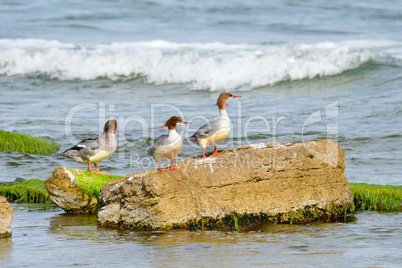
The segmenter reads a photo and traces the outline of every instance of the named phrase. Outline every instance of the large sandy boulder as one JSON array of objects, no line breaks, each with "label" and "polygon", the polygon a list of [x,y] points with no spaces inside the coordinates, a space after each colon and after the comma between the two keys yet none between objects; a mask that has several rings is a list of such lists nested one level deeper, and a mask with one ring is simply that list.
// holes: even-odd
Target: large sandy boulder
[{"label": "large sandy boulder", "polygon": [[222,156],[207,159],[195,158],[186,158],[177,162],[177,167],[183,171],[167,171],[158,173],[156,169],[130,174],[125,178],[107,183],[101,190],[99,201],[101,208],[98,214],[98,222],[100,226],[120,228],[161,230],[175,228],[228,230],[226,229],[249,230],[255,228],[262,223],[304,222],[313,221],[334,221],[343,220],[345,209],[352,206],[353,198],[349,185],[343,173],[345,167],[343,151],[338,144],[328,141],[320,141],[295,144],[269,143],[253,144],[224,151]]},{"label": "large sandy boulder", "polygon": [[12,232],[10,228],[11,227],[12,219],[12,209],[9,204],[6,198],[2,196],[0,196],[0,238],[3,237],[7,237],[11,236]]}]

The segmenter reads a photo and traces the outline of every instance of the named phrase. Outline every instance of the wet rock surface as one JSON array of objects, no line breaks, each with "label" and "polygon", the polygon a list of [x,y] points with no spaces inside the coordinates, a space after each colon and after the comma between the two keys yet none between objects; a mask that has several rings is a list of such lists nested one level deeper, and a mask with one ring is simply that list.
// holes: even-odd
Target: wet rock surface
[{"label": "wet rock surface", "polygon": [[11,228],[12,218],[12,209],[9,204],[6,198],[2,196],[0,196],[0,238],[5,237],[7,237],[11,236],[12,232],[10,226]]},{"label": "wet rock surface", "polygon": [[175,165],[183,171],[167,171],[159,173],[155,170],[148,170],[127,175],[124,179],[112,181],[103,186],[99,198],[101,208],[98,214],[98,226],[119,228],[159,230],[177,228],[226,230],[230,229],[243,230],[250,230],[264,223],[275,223],[321,221],[336,221],[343,220],[345,209],[352,206],[353,198],[349,185],[343,173],[345,168],[344,153],[338,144],[326,140],[322,141],[293,144],[289,143],[267,143],[253,144],[222,151],[222,156],[207,159],[195,158],[184,158]]},{"label": "wet rock surface", "polygon": [[77,185],[75,175],[70,172],[67,168],[63,167],[57,167],[53,172],[51,177],[47,179],[44,183],[45,187],[49,193],[49,199],[58,206],[64,210],[68,213],[93,213],[97,211],[98,207],[98,202],[96,196],[94,195],[90,198],[88,193],[84,191],[79,187]]}]

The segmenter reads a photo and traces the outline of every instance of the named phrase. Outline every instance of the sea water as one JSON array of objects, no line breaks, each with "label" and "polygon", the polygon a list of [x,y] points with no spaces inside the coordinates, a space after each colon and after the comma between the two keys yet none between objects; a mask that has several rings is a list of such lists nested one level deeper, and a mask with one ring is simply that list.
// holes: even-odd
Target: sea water
[{"label": "sea water", "polygon": [[[402,9],[399,1],[339,1],[332,3],[324,1],[109,1],[104,0],[72,1],[17,0],[0,2],[0,129],[55,140],[64,151],[80,140],[99,134],[107,119],[117,119],[119,148],[113,156],[99,163],[101,171],[123,176],[130,173],[156,167],[156,163],[146,152],[154,138],[166,132],[153,127],[162,125],[171,115],[181,116],[193,124],[179,127],[178,132],[185,138],[192,135],[202,124],[217,117],[216,99],[220,92],[229,92],[243,97],[227,101],[227,110],[232,122],[231,135],[217,147],[223,149],[247,144],[275,141],[292,143],[324,139],[339,142],[345,153],[345,175],[349,182],[401,185],[402,137],[400,133],[402,120]],[[366,213],[357,216],[356,223],[298,227],[278,232],[265,230],[262,238],[248,234],[199,233],[201,240],[190,238],[198,234],[184,232],[145,235],[147,243],[140,242],[133,248],[150,254],[138,254],[138,265],[164,265],[164,260],[170,261],[167,265],[183,264],[188,260],[208,258],[211,262],[239,266],[250,264],[304,265],[308,256],[315,256],[310,265],[327,266],[336,265],[334,256],[347,254],[366,259],[362,266],[377,265],[392,266],[397,263],[390,245],[401,246],[401,221],[399,215]],[[68,256],[60,264],[73,265],[75,248],[88,250],[93,256],[78,264],[99,263],[98,257],[108,258],[104,253],[109,247],[117,254],[127,254],[124,244],[143,234],[112,232],[102,248],[86,236],[104,236],[92,225],[74,223],[82,237],[70,236],[56,246],[59,236],[52,233],[51,221],[54,217],[62,219],[61,227],[66,224],[60,210],[43,211],[34,206],[27,210],[25,206],[14,204],[14,235],[4,254],[6,264],[18,266],[27,258],[39,265],[40,255],[29,243],[35,240],[46,252]],[[47,179],[56,166],[86,169],[85,165],[79,164],[58,155],[41,156],[2,152],[0,156],[0,182],[11,182],[17,177]],[[319,261],[320,251],[300,248],[289,250],[290,245],[314,244],[318,239],[324,250],[332,251],[334,245],[352,244],[347,249],[334,252],[328,263]],[[186,141],[177,159],[202,154],[201,149]],[[169,235],[181,237],[180,248],[169,248],[169,243],[178,244]],[[118,265],[129,266],[133,259],[122,257]],[[381,223],[374,232],[367,231],[372,221]],[[160,257],[154,264],[146,256],[152,255]],[[367,238],[361,245],[352,238],[359,239],[360,235]],[[342,236],[346,231],[354,234],[346,240]],[[226,241],[218,248],[213,246],[221,239]],[[310,237],[308,242],[297,240],[304,236]],[[111,255],[105,263],[114,263]],[[32,226],[26,222],[26,218],[32,219]],[[382,249],[377,243],[388,245]]]}]

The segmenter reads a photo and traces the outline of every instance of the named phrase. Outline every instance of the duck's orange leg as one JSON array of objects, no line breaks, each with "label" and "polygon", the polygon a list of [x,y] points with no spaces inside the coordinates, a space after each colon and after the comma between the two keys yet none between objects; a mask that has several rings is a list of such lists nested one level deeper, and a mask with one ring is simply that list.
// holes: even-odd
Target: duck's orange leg
[{"label": "duck's orange leg", "polygon": [[207,158],[205,154],[205,148],[203,148],[203,159],[206,159]]},{"label": "duck's orange leg", "polygon": [[100,171],[97,165],[97,163],[94,163],[95,167],[95,171],[90,171],[97,174],[111,176],[108,174]]},{"label": "duck's orange leg", "polygon": [[88,161],[88,167],[87,171],[92,172],[94,171],[91,169],[91,163],[92,162]]},{"label": "duck's orange leg", "polygon": [[181,170],[175,167],[174,166],[174,159],[171,159],[172,163],[172,165],[170,169],[171,170],[176,170],[181,171]]},{"label": "duck's orange leg", "polygon": [[223,154],[218,153],[217,150],[217,145],[214,145],[214,149],[213,156],[220,156]]},{"label": "duck's orange leg", "polygon": [[160,161],[158,159],[157,164],[158,162],[158,168],[159,166],[158,172],[162,172],[165,170],[161,169],[160,165]]}]

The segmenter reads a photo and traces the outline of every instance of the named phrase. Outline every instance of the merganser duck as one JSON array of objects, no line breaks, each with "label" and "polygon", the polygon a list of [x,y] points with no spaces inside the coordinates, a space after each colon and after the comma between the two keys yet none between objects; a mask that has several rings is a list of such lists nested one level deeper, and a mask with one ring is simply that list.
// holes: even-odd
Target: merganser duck
[{"label": "merganser duck", "polygon": [[152,155],[155,160],[157,160],[158,166],[159,167],[158,172],[165,171],[160,168],[160,160],[169,158],[172,162],[172,166],[171,166],[170,170],[177,170],[182,171],[179,169],[174,167],[174,159],[182,147],[182,140],[181,136],[177,133],[176,129],[176,125],[191,124],[191,123],[186,122],[180,117],[173,116],[168,120],[166,121],[165,125],[160,127],[155,128],[169,129],[168,135],[162,135],[155,139],[153,146],[148,150],[149,154]]},{"label": "merganser duck", "polygon": [[[59,154],[61,155],[70,158],[76,162],[81,163],[88,163],[88,171],[98,174],[111,176],[108,174],[100,171],[97,165],[97,163],[111,156],[115,152],[117,145],[115,134],[117,127],[117,120],[108,120],[104,126],[104,131],[102,136],[98,136],[87,139],[80,142],[71,148]],[[95,166],[95,170],[91,170],[91,161]]]},{"label": "merganser duck", "polygon": [[221,93],[217,100],[217,106],[219,107],[219,111],[220,115],[219,119],[209,122],[200,127],[189,139],[190,141],[199,146],[203,148],[203,159],[207,158],[205,155],[205,147],[210,145],[214,145],[214,149],[213,156],[217,156],[222,155],[217,152],[217,144],[222,141],[227,137],[230,132],[230,120],[225,109],[226,100],[234,98],[238,98],[242,96],[235,96],[229,93]]}]

